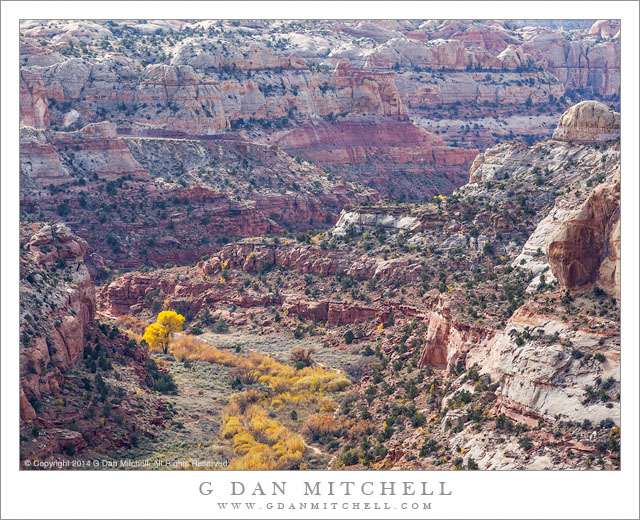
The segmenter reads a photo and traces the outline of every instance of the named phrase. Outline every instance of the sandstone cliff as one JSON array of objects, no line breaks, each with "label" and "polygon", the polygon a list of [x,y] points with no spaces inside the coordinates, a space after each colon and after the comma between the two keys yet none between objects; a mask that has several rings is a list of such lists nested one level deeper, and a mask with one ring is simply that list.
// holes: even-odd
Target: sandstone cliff
[{"label": "sandstone cliff", "polygon": [[567,216],[560,227],[549,239],[547,246],[549,261],[552,271],[563,287],[572,290],[597,282],[606,292],[619,299],[620,295],[620,180],[619,173],[614,179],[595,188],[584,203]]},{"label": "sandstone cliff", "polygon": [[[220,39],[224,30],[211,24],[166,21],[159,25],[122,22],[110,27],[100,22],[67,22],[35,25],[26,20],[21,35],[21,121],[27,126],[64,128],[104,120],[135,129],[170,129],[193,135],[215,134],[242,128],[262,132],[256,122],[281,128],[285,120],[294,123],[347,114],[384,115],[405,121],[411,110],[468,101],[516,107],[533,102],[533,111],[543,114],[567,93],[574,97],[599,96],[613,100],[619,95],[619,42],[610,34],[616,23],[599,21],[590,33],[570,41],[557,31],[539,28],[507,29],[502,22],[431,21],[423,23],[407,21],[389,28],[382,23],[346,22],[335,27],[320,20],[301,32],[284,32],[276,44],[269,40],[269,31],[248,25],[251,38],[235,27],[227,27],[231,40]],[[353,34],[375,34],[374,42],[353,40]],[[474,118],[489,113],[480,106],[473,108]],[[108,46],[91,38],[110,38]],[[271,30],[278,34],[283,30],[276,24]],[[148,36],[150,27],[157,27],[155,35]],[[42,35],[52,40],[42,45]],[[167,37],[168,26],[176,33]]]},{"label": "sandstone cliff", "polygon": [[[96,308],[94,288],[84,261],[88,244],[83,240],[73,236],[67,227],[55,224],[44,226],[25,243],[21,252],[21,293],[20,297],[21,335],[20,355],[21,391],[29,398],[39,398],[44,394],[54,394],[59,390],[60,374],[77,366],[83,355],[84,336],[93,321]],[[21,419],[34,419],[35,413],[28,400],[22,399],[21,404]],[[40,311],[48,307],[48,312],[43,316]]]},{"label": "sandstone cliff", "polygon": [[616,139],[620,134],[620,114],[603,104],[595,101],[585,101],[571,107],[563,114],[553,135],[554,139],[567,141],[582,142],[598,142]]},{"label": "sandstone cliff", "polygon": [[440,138],[409,122],[377,121],[347,121],[332,123],[322,121],[303,125],[283,136],[277,144],[285,150],[322,164],[348,168],[349,176],[376,188],[383,193],[396,198],[402,193],[402,197],[411,200],[421,200],[440,193],[449,193],[466,179],[466,172],[477,151],[447,146]]},{"label": "sandstone cliff", "polygon": [[[231,237],[280,232],[284,228],[305,229],[328,226],[337,220],[341,208],[349,201],[377,198],[376,192],[336,178],[329,179],[327,173],[305,161],[297,161],[278,148],[235,140],[195,140],[159,138],[135,138],[118,136],[112,123],[93,123],[75,132],[56,132],[25,127],[21,128],[21,204],[24,211],[67,222],[73,231],[82,235],[91,245],[90,265],[93,271],[105,272],[112,264],[136,268],[143,264],[160,265],[191,262],[212,250],[217,241],[228,241]],[[240,198],[235,194],[243,190],[247,196]],[[136,209],[133,213],[123,212],[123,208]],[[110,197],[107,204],[104,199],[105,192]]]}]

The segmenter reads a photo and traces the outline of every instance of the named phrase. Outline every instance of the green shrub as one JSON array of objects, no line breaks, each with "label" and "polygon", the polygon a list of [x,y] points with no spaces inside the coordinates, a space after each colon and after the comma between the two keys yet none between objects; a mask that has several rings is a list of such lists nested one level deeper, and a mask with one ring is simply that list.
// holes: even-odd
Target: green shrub
[{"label": "green shrub", "polygon": [[228,325],[224,319],[220,319],[213,325],[212,329],[214,333],[221,334],[228,333],[229,329]]},{"label": "green shrub", "polygon": [[345,466],[351,466],[357,464],[359,460],[358,454],[356,450],[352,449],[342,452],[341,459]]},{"label": "green shrub", "polygon": [[423,426],[426,422],[426,418],[424,414],[419,412],[417,412],[412,416],[411,421],[412,427],[417,428]]},{"label": "green shrub", "polygon": [[31,405],[36,413],[36,414],[40,412],[42,408],[42,404],[41,401],[35,396],[33,395],[28,397],[28,400]]},{"label": "green shrub", "polygon": [[518,443],[523,450],[527,451],[533,447],[532,439],[529,437],[526,437],[519,439]]},{"label": "green shrub", "polygon": [[496,419],[496,429],[503,430],[509,432],[513,430],[514,428],[514,423],[507,417],[503,414],[500,414]]},{"label": "green shrub", "polygon": [[162,374],[158,373],[153,375],[154,380],[153,385],[153,390],[164,394],[173,393],[178,389],[175,383],[171,374]]}]

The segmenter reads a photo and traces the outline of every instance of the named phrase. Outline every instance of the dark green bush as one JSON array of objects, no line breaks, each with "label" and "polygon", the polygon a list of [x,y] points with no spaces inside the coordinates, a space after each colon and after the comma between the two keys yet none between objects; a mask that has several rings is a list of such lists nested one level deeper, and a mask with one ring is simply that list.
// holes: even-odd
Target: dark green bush
[{"label": "dark green bush", "polygon": [[352,330],[348,330],[344,335],[345,343],[347,344],[351,344],[355,338],[355,336]]},{"label": "dark green bush", "polygon": [[345,466],[350,466],[354,465],[358,463],[359,459],[357,451],[353,449],[350,449],[342,453],[341,458]]}]

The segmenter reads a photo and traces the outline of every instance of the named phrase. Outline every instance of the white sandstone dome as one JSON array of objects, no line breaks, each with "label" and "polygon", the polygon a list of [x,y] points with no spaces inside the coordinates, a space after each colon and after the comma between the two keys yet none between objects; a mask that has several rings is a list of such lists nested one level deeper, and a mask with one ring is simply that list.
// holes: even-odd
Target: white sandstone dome
[{"label": "white sandstone dome", "polygon": [[601,142],[616,139],[620,134],[620,114],[604,104],[590,99],[577,104],[569,108],[561,117],[557,127],[553,134],[553,139],[557,140],[579,142]]}]

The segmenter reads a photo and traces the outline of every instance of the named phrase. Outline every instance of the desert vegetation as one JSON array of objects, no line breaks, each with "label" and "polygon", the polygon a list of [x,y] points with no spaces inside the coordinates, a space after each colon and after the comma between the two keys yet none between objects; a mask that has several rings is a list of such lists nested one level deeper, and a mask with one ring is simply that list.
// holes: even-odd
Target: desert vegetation
[{"label": "desert vegetation", "polygon": [[[333,409],[326,396],[343,393],[351,384],[344,374],[311,362],[312,352],[295,350],[291,354],[297,366],[285,364],[265,355],[251,352],[244,356],[219,350],[215,347],[205,344],[190,336],[183,336],[170,343],[169,350],[178,361],[202,361],[224,365],[234,369],[232,383],[239,391],[231,396],[230,403],[224,410],[220,436],[231,444],[235,456],[229,465],[229,469],[301,469],[303,453],[307,448],[302,436],[274,418],[279,414],[297,418],[293,424],[298,425],[298,418],[307,414],[310,409]],[[318,417],[304,423],[303,433],[316,432]],[[301,367],[301,361],[310,363]]]}]

